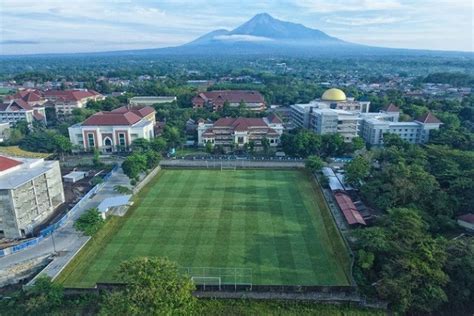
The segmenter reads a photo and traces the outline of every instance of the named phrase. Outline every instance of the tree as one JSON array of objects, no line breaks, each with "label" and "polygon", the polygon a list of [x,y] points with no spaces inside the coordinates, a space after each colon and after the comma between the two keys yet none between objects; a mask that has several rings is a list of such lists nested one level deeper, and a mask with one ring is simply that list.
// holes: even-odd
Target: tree
[{"label": "tree", "polygon": [[398,208],[390,210],[382,219],[379,226],[355,231],[356,242],[355,246],[357,253],[355,275],[358,279],[358,283],[368,292],[374,291],[382,299],[389,301],[393,310],[404,313],[408,311],[422,313],[428,313],[437,309],[442,303],[448,301],[444,288],[449,279],[443,270],[446,261],[445,240],[441,238],[433,238],[427,231],[428,225],[422,219],[418,211],[414,209]]},{"label": "tree", "polygon": [[93,208],[88,210],[78,218],[74,224],[74,226],[77,230],[81,231],[86,235],[91,236],[95,234],[103,225],[104,221],[100,213],[97,208]]},{"label": "tree", "polygon": [[360,187],[363,180],[369,175],[370,169],[370,164],[368,160],[361,156],[357,156],[350,162],[344,167],[346,172],[345,177],[345,181],[358,189]]},{"label": "tree", "polygon": [[138,138],[132,141],[131,147],[132,151],[137,152],[145,152],[149,150],[151,146],[150,147],[150,142],[146,139],[142,138]]},{"label": "tree", "polygon": [[317,156],[309,156],[306,161],[306,168],[310,169],[313,173],[314,172],[320,171],[324,164],[324,162]]},{"label": "tree", "polygon": [[61,155],[61,156],[64,161],[64,154],[70,152],[72,149],[72,144],[69,138],[59,134],[55,134],[52,140],[54,144],[56,153]]},{"label": "tree", "polygon": [[269,140],[265,137],[263,137],[261,141],[262,147],[265,154],[268,155],[270,148],[270,144]]},{"label": "tree", "polygon": [[119,185],[115,185],[114,187],[114,191],[118,192],[116,193],[125,194],[132,194],[132,190],[129,188],[125,186]]},{"label": "tree", "polygon": [[63,288],[60,284],[53,283],[49,277],[45,276],[39,276],[32,287],[25,291],[23,299],[25,303],[23,307],[25,310],[25,314],[32,315],[49,315],[61,307],[64,295]]},{"label": "tree", "polygon": [[175,148],[179,146],[182,142],[182,138],[180,133],[177,127],[173,127],[168,125],[166,125],[163,131],[163,138],[167,140],[168,148]]},{"label": "tree", "polygon": [[211,142],[206,142],[205,149],[207,153],[212,153],[213,149],[213,146]]},{"label": "tree", "polygon": [[147,168],[147,157],[141,154],[135,153],[126,158],[122,164],[122,168],[124,172],[130,179],[137,180],[141,172],[145,171]]},{"label": "tree", "polygon": [[167,145],[166,140],[162,137],[157,137],[150,142],[150,148],[158,152],[164,152],[166,149]]},{"label": "tree", "polygon": [[146,168],[148,169],[152,169],[156,167],[159,163],[161,159],[162,158],[160,154],[154,151],[150,150],[144,153],[144,154],[146,158]]},{"label": "tree", "polygon": [[142,257],[126,261],[121,264],[118,273],[118,277],[120,281],[126,284],[124,289],[113,293],[107,296],[101,310],[102,315],[187,315],[192,314],[195,307],[195,299],[192,295],[195,286],[189,277],[179,273],[176,263],[172,262],[165,258],[147,257]]}]

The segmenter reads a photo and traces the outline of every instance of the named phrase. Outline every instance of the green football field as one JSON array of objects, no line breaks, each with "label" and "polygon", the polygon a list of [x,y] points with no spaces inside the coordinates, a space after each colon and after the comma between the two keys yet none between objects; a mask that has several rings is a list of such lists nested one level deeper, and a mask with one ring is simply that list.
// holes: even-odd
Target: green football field
[{"label": "green football field", "polygon": [[320,190],[308,173],[296,170],[241,170],[233,171],[164,169],[146,186],[135,199],[135,204],[123,218],[112,217],[105,226],[84,248],[59,277],[58,281],[69,287],[91,287],[97,282],[115,282],[114,274],[120,262],[138,256],[164,256],[175,261],[182,267],[244,268],[251,270],[251,283],[263,285],[348,285],[349,256],[322,197]]}]

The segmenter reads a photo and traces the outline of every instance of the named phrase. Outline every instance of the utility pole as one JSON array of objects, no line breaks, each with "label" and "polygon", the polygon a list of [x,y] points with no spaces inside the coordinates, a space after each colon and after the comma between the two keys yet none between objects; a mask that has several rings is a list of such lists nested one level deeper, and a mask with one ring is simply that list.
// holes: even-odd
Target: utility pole
[{"label": "utility pole", "polygon": [[52,239],[53,247],[54,254],[56,254],[56,248],[54,236],[54,229],[51,234]]}]

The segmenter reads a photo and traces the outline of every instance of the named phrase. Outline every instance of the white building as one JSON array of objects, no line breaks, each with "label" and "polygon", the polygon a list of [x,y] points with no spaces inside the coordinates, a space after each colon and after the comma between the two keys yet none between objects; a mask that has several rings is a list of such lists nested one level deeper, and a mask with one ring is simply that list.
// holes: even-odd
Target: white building
[{"label": "white building", "polygon": [[7,102],[0,105],[0,122],[7,122],[11,125],[19,121],[26,121],[30,126],[34,121],[46,123],[45,109],[42,105],[38,105],[32,106],[25,101],[21,99],[13,99]]},{"label": "white building", "polygon": [[19,238],[24,237],[32,232],[35,227],[45,221],[49,216],[53,214],[54,210],[65,201],[60,169],[58,161],[45,161],[41,159],[9,158],[4,156],[0,156],[0,238]]},{"label": "white building", "polygon": [[323,109],[314,109],[309,116],[309,128],[319,135],[337,133],[341,135],[345,142],[351,142],[353,138],[358,136],[359,126],[359,114],[343,110]]},{"label": "white building", "polygon": [[89,151],[95,148],[105,153],[128,150],[130,146],[135,139],[142,138],[149,140],[154,138],[155,114],[155,110],[150,107],[122,107],[109,112],[99,112],[91,116],[83,122],[69,127],[69,136],[72,144],[76,146],[76,150]]},{"label": "white building", "polygon": [[176,102],[178,97],[174,96],[136,96],[138,97],[133,97],[129,100],[129,104],[133,106],[151,106],[155,104],[170,103]]},{"label": "white building", "polygon": [[439,129],[439,128],[442,123],[432,114],[428,113],[410,122],[399,122],[399,109],[393,105],[389,105],[387,108],[379,113],[365,113],[361,115],[361,119],[360,136],[368,143],[376,146],[383,145],[383,135],[388,133],[397,135],[403,140],[413,144],[423,144],[429,141],[430,131]]},{"label": "white building", "polygon": [[93,90],[81,89],[75,89],[73,90],[48,90],[44,91],[44,98],[54,104],[55,111],[58,116],[64,116],[71,115],[73,110],[79,108],[84,108],[89,101],[96,101],[105,99],[105,97],[99,93]]},{"label": "white building", "polygon": [[369,112],[370,102],[362,101],[356,101],[352,98],[347,98],[344,92],[338,89],[333,88],[325,91],[320,99],[314,100],[306,104],[295,104],[290,106],[291,110],[291,120],[296,127],[306,128],[312,130],[318,134],[338,133],[342,135],[345,141],[349,142],[358,135],[359,129],[360,114]]},{"label": "white building", "polygon": [[215,146],[221,146],[227,150],[232,150],[236,147],[241,148],[252,142],[255,146],[255,151],[262,150],[262,140],[267,138],[270,147],[277,147],[280,143],[280,138],[283,132],[283,125],[281,119],[277,116],[272,114],[264,118],[221,118],[213,123],[206,123],[202,120],[198,125],[198,145],[202,146],[209,143]]}]

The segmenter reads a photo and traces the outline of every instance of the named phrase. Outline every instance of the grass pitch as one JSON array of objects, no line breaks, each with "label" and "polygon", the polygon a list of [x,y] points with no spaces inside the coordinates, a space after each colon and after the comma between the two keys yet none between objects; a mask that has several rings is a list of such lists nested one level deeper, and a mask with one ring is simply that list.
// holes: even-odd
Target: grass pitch
[{"label": "grass pitch", "polygon": [[185,267],[223,267],[252,268],[252,284],[271,285],[348,285],[349,257],[323,199],[320,190],[308,174],[302,171],[284,170],[244,170],[230,171],[208,170],[181,170],[167,169],[160,172],[140,193],[135,199],[135,204],[124,218],[111,218],[100,232],[86,246],[60,275],[58,281],[69,287],[91,287],[97,282],[115,282],[114,274],[120,262],[138,256],[165,256]]}]

